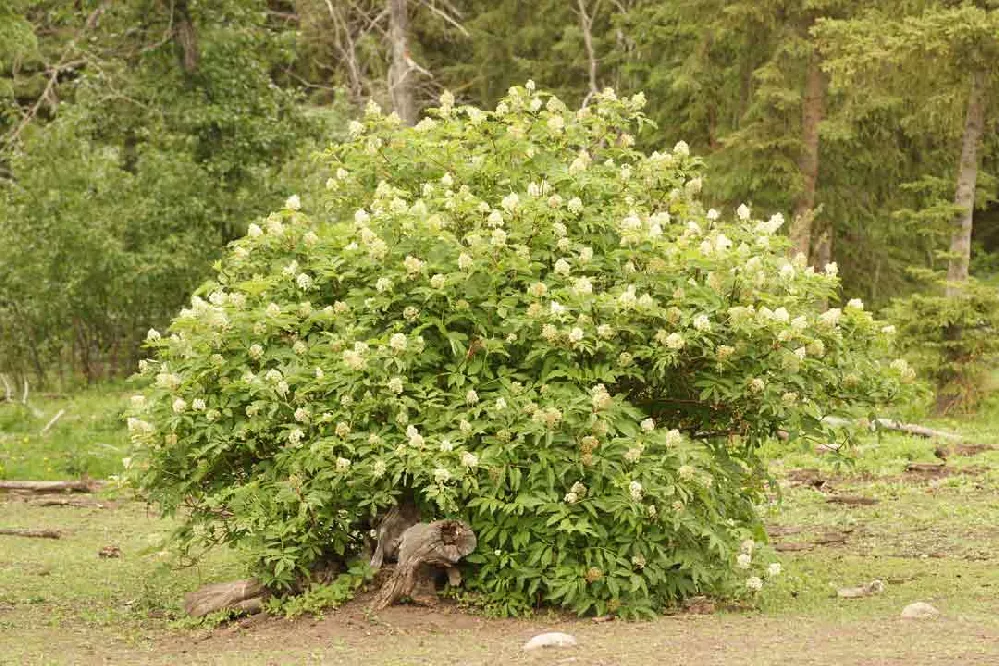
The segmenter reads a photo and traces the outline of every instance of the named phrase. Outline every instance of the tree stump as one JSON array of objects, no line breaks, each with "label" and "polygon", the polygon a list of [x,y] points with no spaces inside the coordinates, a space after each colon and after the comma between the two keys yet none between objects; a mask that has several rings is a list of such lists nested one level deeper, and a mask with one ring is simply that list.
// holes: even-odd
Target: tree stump
[{"label": "tree stump", "polygon": [[454,586],[460,583],[460,573],[454,565],[462,558],[473,552],[477,544],[477,538],[469,526],[463,522],[452,520],[441,520],[430,523],[419,523],[404,531],[399,549],[398,563],[392,574],[379,591],[373,603],[374,609],[382,609],[407,596],[411,596],[418,585],[430,584],[433,569],[442,569],[447,573],[449,582]]},{"label": "tree stump", "polygon": [[370,564],[371,568],[378,569],[387,561],[396,561],[403,535],[409,528],[420,522],[419,510],[412,501],[405,500],[390,509],[379,525],[377,532],[377,543]]},{"label": "tree stump", "polygon": [[263,608],[262,603],[265,592],[264,587],[256,579],[243,579],[235,581],[204,586],[198,590],[185,595],[185,612],[192,617],[201,617],[216,611],[224,609],[232,609],[248,614],[259,613]]}]

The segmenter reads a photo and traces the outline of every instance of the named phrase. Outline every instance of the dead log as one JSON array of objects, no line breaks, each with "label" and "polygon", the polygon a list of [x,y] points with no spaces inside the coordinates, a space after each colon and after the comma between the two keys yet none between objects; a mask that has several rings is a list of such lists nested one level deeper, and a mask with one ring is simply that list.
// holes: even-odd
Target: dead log
[{"label": "dead log", "polygon": [[474,551],[478,540],[468,524],[454,520],[441,520],[430,523],[418,523],[405,531],[399,549],[398,563],[392,574],[379,591],[372,605],[376,610],[386,608],[404,597],[412,596],[418,585],[425,587],[431,583],[431,576],[435,568],[447,571],[449,583],[460,584],[460,574],[454,565],[462,558]]},{"label": "dead log", "polygon": [[886,418],[879,418],[872,421],[865,419],[854,420],[837,417],[828,416],[823,419],[823,423],[836,427],[845,427],[856,426],[876,430],[885,430],[896,431],[927,438],[936,438],[962,442],[966,439],[958,434],[933,429],[916,424],[908,423]]},{"label": "dead log", "polygon": [[213,612],[225,609],[229,609],[251,614],[255,612],[260,612],[266,591],[260,582],[255,579],[244,579],[228,582],[208,585],[185,595],[184,609],[187,614],[193,617],[202,617]]},{"label": "dead log", "polygon": [[828,498],[827,503],[839,504],[855,506],[870,505],[874,505],[878,503],[879,499],[870,497],[847,495],[836,495]]},{"label": "dead log", "polygon": [[41,506],[45,507],[54,506],[61,506],[91,508],[95,508],[99,509],[106,508],[111,508],[117,505],[113,502],[100,502],[84,499],[56,498],[41,498],[39,499],[25,500],[25,504],[32,506]]},{"label": "dead log", "polygon": [[100,482],[82,480],[74,481],[0,481],[0,491],[17,491],[45,493],[50,492],[77,492],[88,493],[100,489]]},{"label": "dead log", "polygon": [[61,535],[60,531],[44,529],[27,529],[5,528],[0,528],[0,535],[19,536],[33,538],[60,539]]},{"label": "dead log", "polygon": [[986,452],[994,450],[996,447],[986,444],[966,444],[958,443],[938,446],[935,450],[935,455],[940,459],[945,460],[951,456],[974,456]]},{"label": "dead log", "polygon": [[392,507],[382,520],[377,530],[377,543],[369,565],[373,568],[378,569],[386,562],[392,562],[396,561],[403,534],[411,527],[420,522],[419,510],[412,501],[403,500],[396,506]]},{"label": "dead log", "polygon": [[946,473],[945,463],[921,463],[911,462],[906,465],[905,471],[910,473],[919,474],[940,475]]},{"label": "dead log", "polygon": [[853,599],[867,597],[882,593],[885,588],[884,583],[880,580],[876,579],[866,584],[856,587],[846,588],[842,588],[837,591],[838,598]]}]

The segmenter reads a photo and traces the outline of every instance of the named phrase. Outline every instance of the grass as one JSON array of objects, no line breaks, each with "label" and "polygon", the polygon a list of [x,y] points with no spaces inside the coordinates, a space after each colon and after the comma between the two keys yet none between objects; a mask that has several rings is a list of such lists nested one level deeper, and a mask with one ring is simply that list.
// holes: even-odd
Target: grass
[{"label": "grass", "polygon": [[[105,507],[46,507],[0,497],[1,526],[63,529],[64,537],[57,541],[0,537],[0,664],[125,663],[324,663],[431,664],[551,663],[562,657],[524,655],[518,646],[532,634],[552,628],[571,631],[585,648],[564,657],[588,664],[646,663],[849,664],[999,664],[999,451],[947,459],[948,475],[933,479],[905,472],[908,462],[934,462],[936,442],[892,434],[865,437],[849,463],[833,456],[776,445],[768,453],[781,484],[780,499],[764,511],[768,526],[797,529],[776,542],[812,544],[810,551],[782,553],[783,574],[762,593],[757,611],[664,618],[651,623],[603,624],[547,616],[529,621],[498,621],[413,608],[395,608],[374,617],[355,603],[323,619],[267,620],[251,628],[191,629],[177,622],[183,594],[204,583],[240,577],[240,559],[231,552],[213,553],[196,567],[180,568],[163,548],[172,525],[140,504],[113,497],[101,499]],[[10,405],[0,407],[0,460],[8,478],[56,478],[113,474],[125,453],[126,437],[116,416],[125,395],[120,391],[96,391],[65,399],[33,403],[39,414]],[[974,421],[937,421],[934,426],[961,432],[981,444],[999,443],[999,404],[988,404]],[[938,621],[918,624],[897,619],[901,608],[912,601],[932,602],[943,614]],[[877,578],[888,585],[882,595],[852,600],[836,598],[836,589],[865,583]],[[871,507],[828,504],[830,493],[860,495],[878,500]],[[792,482],[803,468],[826,484],[821,488]],[[67,413],[44,438],[37,433],[59,408]],[[842,543],[813,545],[816,538],[832,531],[846,535]],[[100,559],[97,550],[112,544],[121,548],[122,558]]]},{"label": "grass", "polygon": [[[122,457],[127,456],[128,436],[120,416],[128,396],[123,385],[102,385],[102,386],[68,396],[51,398],[29,398],[28,403],[0,403],[0,479],[47,480],[89,478],[105,478],[120,471]],[[64,414],[43,434],[45,427],[61,410]]]}]

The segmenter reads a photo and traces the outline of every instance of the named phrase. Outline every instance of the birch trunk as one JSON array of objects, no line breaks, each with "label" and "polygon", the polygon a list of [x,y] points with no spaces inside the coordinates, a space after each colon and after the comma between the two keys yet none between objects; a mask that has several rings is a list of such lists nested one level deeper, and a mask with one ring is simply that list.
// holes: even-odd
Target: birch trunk
[{"label": "birch trunk", "polygon": [[408,15],[407,0],[388,0],[390,17],[390,38],[392,45],[392,63],[389,73],[389,83],[393,109],[406,125],[415,125],[417,118],[417,110],[414,95],[412,69],[409,63],[408,44]]}]

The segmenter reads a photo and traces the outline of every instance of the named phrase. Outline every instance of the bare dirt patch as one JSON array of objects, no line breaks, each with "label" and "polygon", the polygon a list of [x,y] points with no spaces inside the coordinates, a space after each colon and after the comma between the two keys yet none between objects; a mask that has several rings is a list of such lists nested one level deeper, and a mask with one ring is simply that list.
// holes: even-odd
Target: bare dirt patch
[{"label": "bare dirt patch", "polygon": [[[549,622],[487,619],[444,609],[392,607],[372,617],[354,603],[325,618],[293,620],[263,619],[244,627],[222,628],[193,640],[189,635],[154,642],[147,651],[116,651],[93,656],[120,663],[267,664],[321,663],[326,664],[424,664],[428,665],[557,664],[603,665],[634,664],[758,664],[798,666],[834,664],[848,666],[931,664],[966,665],[999,663],[999,627],[992,623],[968,619],[944,618],[928,622],[908,622],[898,618],[838,622],[811,618],[732,615],[679,615],[646,623],[596,622],[589,620],[556,619]],[[543,650],[533,654],[522,652],[521,645],[533,636],[544,631],[563,631],[578,638],[578,648]]]}]

